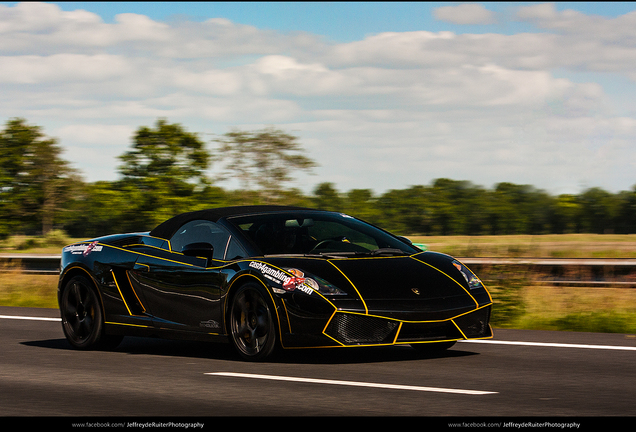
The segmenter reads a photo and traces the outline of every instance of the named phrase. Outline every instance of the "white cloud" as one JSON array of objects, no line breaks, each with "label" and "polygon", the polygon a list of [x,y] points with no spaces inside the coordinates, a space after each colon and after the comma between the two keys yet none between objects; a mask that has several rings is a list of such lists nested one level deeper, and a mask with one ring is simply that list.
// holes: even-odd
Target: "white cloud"
[{"label": "white cloud", "polygon": [[636,11],[612,18],[596,15],[589,15],[570,9],[558,11],[553,3],[546,3],[520,7],[516,15],[519,20],[531,22],[539,27],[558,31],[564,34],[575,34],[593,39],[613,40],[623,44],[632,44],[635,36],[633,30],[636,23]]},{"label": "white cloud", "polygon": [[0,57],[0,63],[2,67],[0,71],[0,83],[40,84],[45,83],[88,81],[93,82],[114,79],[132,72],[125,59],[120,56],[104,54],[89,55],[69,54],[56,54],[49,56],[36,56],[32,55],[16,56],[6,56]]},{"label": "white cloud", "polygon": [[549,54],[552,66],[565,66],[581,70],[610,71],[629,74],[636,61],[636,11],[613,18],[585,14],[572,10],[557,11],[554,4],[548,3],[521,7],[517,12],[517,19],[532,23],[538,27],[551,30],[560,37],[551,39],[555,42],[549,45]]},{"label": "white cloud", "polygon": [[457,24],[491,24],[495,22],[494,13],[488,10],[479,4],[466,3],[456,6],[445,6],[436,8],[433,13],[435,17],[439,20]]},{"label": "white cloud", "polygon": [[[89,180],[116,177],[117,156],[127,150],[133,130],[163,117],[207,138],[234,128],[254,129],[273,124],[298,136],[321,167],[308,181],[337,181],[341,190],[356,188],[388,189],[424,184],[437,177],[465,179],[487,186],[500,181],[526,183],[547,189],[579,186],[582,182],[612,189],[631,187],[636,150],[629,144],[636,139],[636,119],[622,107],[630,103],[580,72],[611,73],[626,78],[625,95],[636,93],[632,80],[636,77],[636,13],[612,19],[556,10],[551,4],[519,7],[516,18],[548,31],[513,34],[460,34],[424,31],[378,33],[350,43],[329,43],[312,34],[285,34],[234,23],[221,17],[198,22],[161,23],[139,14],[118,14],[113,24],[85,11],[62,12],[55,4],[21,3],[14,6],[0,6],[0,117],[22,116],[56,136]],[[494,15],[478,4],[463,4],[436,9],[437,19],[472,25],[494,21]]]}]

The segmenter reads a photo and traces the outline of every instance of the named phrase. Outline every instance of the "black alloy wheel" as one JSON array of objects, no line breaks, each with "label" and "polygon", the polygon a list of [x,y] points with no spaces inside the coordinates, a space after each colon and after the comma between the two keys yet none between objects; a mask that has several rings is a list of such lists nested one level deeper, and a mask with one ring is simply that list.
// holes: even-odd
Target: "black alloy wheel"
[{"label": "black alloy wheel", "polygon": [[60,305],[63,331],[67,339],[72,346],[79,349],[106,349],[115,348],[123,338],[119,336],[108,336],[104,334],[104,324],[101,306],[93,285],[89,280],[81,276],[74,276],[64,287],[60,301]]},{"label": "black alloy wheel", "polygon": [[240,287],[232,299],[230,314],[230,330],[232,342],[240,355],[246,360],[257,361],[263,360],[271,355],[276,347],[276,328],[270,307],[266,297],[266,292],[260,286],[250,283]]}]

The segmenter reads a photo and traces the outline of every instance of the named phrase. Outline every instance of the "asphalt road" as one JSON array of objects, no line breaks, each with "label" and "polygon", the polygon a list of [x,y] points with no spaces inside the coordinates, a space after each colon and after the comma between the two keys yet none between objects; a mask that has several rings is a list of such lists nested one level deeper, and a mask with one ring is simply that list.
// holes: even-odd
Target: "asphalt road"
[{"label": "asphalt road", "polygon": [[366,349],[330,349],[287,352],[274,362],[253,364],[239,360],[228,345],[127,337],[117,350],[106,352],[86,352],[73,350],[63,337],[57,310],[0,307],[0,416],[138,417],[149,418],[156,416],[207,418],[213,416],[406,416],[486,418],[490,421],[510,417],[546,418],[636,416],[636,339],[635,335],[507,330],[496,330],[494,339],[483,343],[460,342],[445,353],[425,356],[407,346]]}]

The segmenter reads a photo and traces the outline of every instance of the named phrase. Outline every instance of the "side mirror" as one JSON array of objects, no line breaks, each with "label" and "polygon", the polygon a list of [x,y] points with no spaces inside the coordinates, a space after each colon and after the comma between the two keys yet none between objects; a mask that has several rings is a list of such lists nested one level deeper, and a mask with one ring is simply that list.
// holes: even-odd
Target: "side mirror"
[{"label": "side mirror", "polygon": [[198,242],[196,243],[192,243],[185,245],[182,249],[182,253],[187,256],[202,257],[206,258],[210,261],[213,257],[214,248],[210,243],[202,242]]},{"label": "side mirror", "polygon": [[407,244],[415,247],[421,250],[422,251],[426,251],[428,250],[428,246],[424,244],[420,243],[414,243],[409,239],[403,236],[397,236],[400,240]]},{"label": "side mirror", "polygon": [[411,240],[406,237],[402,236],[397,236],[401,241],[409,245],[411,245],[413,244]]}]

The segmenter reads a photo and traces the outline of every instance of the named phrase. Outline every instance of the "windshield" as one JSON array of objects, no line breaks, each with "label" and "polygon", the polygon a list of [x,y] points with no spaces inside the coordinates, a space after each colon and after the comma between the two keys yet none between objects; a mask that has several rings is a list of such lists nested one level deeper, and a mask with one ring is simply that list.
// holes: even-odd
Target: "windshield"
[{"label": "windshield", "polygon": [[341,256],[354,255],[384,254],[395,255],[417,253],[418,249],[380,229],[344,214],[316,212],[314,213],[298,213],[272,214],[231,217],[226,220],[243,232],[259,249],[263,255],[290,254],[304,254],[337,255]]}]

